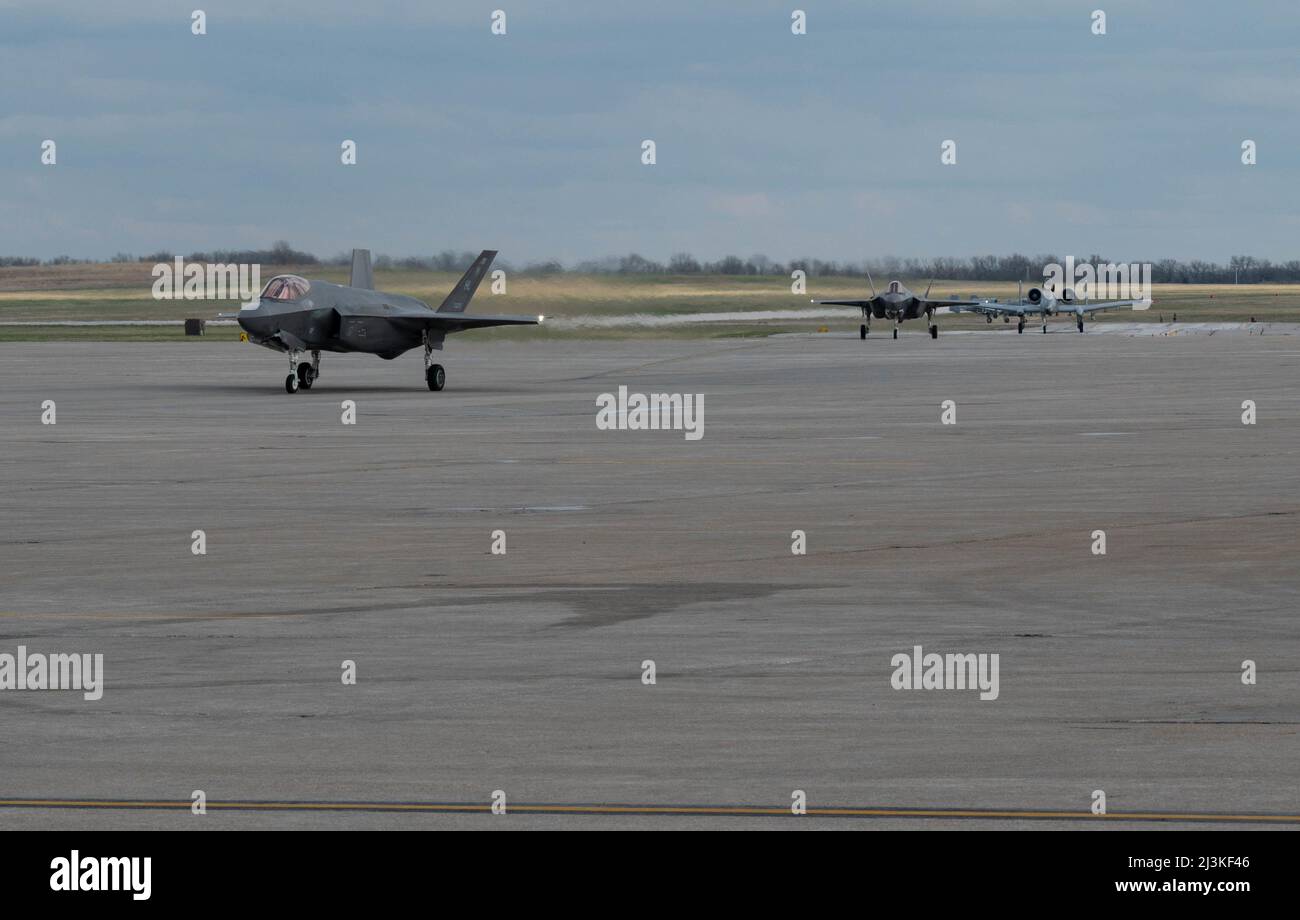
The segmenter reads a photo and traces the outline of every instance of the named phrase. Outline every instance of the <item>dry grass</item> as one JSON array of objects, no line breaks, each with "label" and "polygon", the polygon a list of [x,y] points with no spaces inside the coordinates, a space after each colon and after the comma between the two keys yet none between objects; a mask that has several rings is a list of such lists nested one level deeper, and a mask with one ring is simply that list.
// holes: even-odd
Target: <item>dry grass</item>
[{"label": "dry grass", "polygon": [[[545,276],[511,275],[504,297],[481,290],[474,308],[484,313],[543,313],[550,317],[632,314],[665,314],[747,310],[786,310],[810,307],[810,299],[860,298],[869,294],[865,279],[839,277],[810,280],[808,295],[792,295],[787,278],[734,276],[622,276],[565,274]],[[141,262],[0,269],[0,320],[16,321],[121,319],[176,319],[192,316],[210,317],[237,309],[237,301],[156,301],[151,297],[152,265]],[[1118,312],[1098,317],[1099,321],[1156,321],[1177,315],[1181,321],[1300,321],[1300,285],[1156,285],[1154,306],[1147,313]],[[401,270],[376,272],[376,287],[422,298],[435,306],[458,278],[456,274]],[[735,325],[614,333],[610,335],[715,335],[762,334],[779,329],[811,330],[828,323],[824,318],[749,326]],[[1015,283],[936,282],[932,295],[957,297],[973,294],[1007,300],[1016,297]],[[307,276],[346,284],[348,269],[313,266],[286,269]],[[45,338],[109,337],[108,333],[58,331],[56,327],[41,334]],[[112,336],[170,337],[179,331],[115,331]],[[945,317],[945,326],[983,326],[979,317]],[[901,279],[915,290],[924,291],[926,280]],[[0,333],[0,339],[21,336],[11,329]],[[263,281],[279,271],[267,267]],[[546,335],[566,334],[553,330]]]}]

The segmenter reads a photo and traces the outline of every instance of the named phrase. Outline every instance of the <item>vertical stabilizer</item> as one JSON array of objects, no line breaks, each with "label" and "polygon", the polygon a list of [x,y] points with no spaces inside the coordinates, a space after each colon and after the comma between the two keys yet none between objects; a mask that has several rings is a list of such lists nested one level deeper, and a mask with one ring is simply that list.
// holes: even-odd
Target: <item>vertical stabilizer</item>
[{"label": "vertical stabilizer", "polygon": [[470,301],[498,251],[484,249],[439,307],[437,312],[446,313],[464,313]]},{"label": "vertical stabilizer", "polygon": [[350,287],[369,290],[374,289],[371,261],[371,252],[367,249],[354,249],[352,253],[352,262]]}]

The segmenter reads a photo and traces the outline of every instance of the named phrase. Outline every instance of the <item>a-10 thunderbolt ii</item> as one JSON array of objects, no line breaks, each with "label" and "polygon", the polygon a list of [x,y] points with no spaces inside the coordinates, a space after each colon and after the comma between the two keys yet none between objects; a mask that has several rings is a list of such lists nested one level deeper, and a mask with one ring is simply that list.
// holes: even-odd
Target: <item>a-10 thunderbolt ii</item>
[{"label": "a-10 thunderbolt ii", "polygon": [[870,323],[873,316],[878,319],[889,319],[893,321],[893,338],[897,339],[899,323],[906,320],[918,318],[923,315],[927,318],[931,338],[938,338],[938,327],[935,318],[938,311],[962,306],[975,305],[980,301],[966,300],[929,299],[929,293],[933,280],[927,287],[924,295],[915,295],[898,281],[891,281],[884,293],[877,293],[868,271],[867,279],[872,291],[872,297],[867,300],[849,300],[815,301],[819,304],[857,307],[861,309],[864,321],[860,327],[860,338],[865,340],[870,330]]},{"label": "a-10 thunderbolt ii", "polygon": [[[347,286],[290,275],[274,276],[265,286],[256,302],[242,306],[237,319],[250,341],[289,355],[290,371],[284,383],[288,394],[311,388],[320,375],[320,352],[367,352],[389,360],[423,344],[425,360],[425,380],[430,391],[441,391],[445,383],[445,368],[432,362],[432,351],[442,349],[446,335],[464,330],[494,326],[540,324],[543,316],[506,316],[468,315],[464,312],[497,252],[484,249],[435,311],[417,298],[374,290],[369,250],[354,250],[350,282]],[[304,354],[311,354],[311,362],[299,361]]]},{"label": "a-10 thunderbolt ii", "polygon": [[1037,315],[1041,317],[1043,334],[1047,332],[1047,317],[1054,315],[1074,315],[1079,333],[1084,333],[1084,316],[1090,313],[1129,306],[1134,310],[1148,310],[1152,302],[1150,298],[1096,302],[1080,299],[1072,288],[1062,287],[1059,298],[1050,287],[1031,287],[1026,298],[1018,296],[1016,301],[1001,303],[995,300],[980,301],[974,304],[953,305],[953,313],[968,312],[983,314],[988,323],[992,323],[995,316],[1001,315],[1006,323],[1014,316],[1018,318],[1017,333],[1024,333],[1027,316]]}]

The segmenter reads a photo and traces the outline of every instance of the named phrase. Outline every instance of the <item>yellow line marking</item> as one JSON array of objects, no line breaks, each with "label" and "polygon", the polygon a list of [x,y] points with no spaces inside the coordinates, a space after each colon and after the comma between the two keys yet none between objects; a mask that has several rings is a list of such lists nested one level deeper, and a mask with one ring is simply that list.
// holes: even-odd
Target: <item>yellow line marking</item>
[{"label": "yellow line marking", "polygon": [[[1207,821],[1266,823],[1300,823],[1300,815],[1184,813],[1170,812],[1122,812],[1097,815],[1084,811],[1003,809],[997,810],[877,808],[869,807],[809,807],[806,815],[812,817],[988,818],[999,819],[1043,819]],[[514,804],[507,807],[507,813],[623,815],[785,816],[793,816],[789,808],[762,806]],[[205,803],[208,809],[283,811],[349,811],[459,813],[491,812],[489,803],[279,802],[210,802]],[[0,807],[14,808],[191,809],[191,801],[22,799],[0,799]]]}]

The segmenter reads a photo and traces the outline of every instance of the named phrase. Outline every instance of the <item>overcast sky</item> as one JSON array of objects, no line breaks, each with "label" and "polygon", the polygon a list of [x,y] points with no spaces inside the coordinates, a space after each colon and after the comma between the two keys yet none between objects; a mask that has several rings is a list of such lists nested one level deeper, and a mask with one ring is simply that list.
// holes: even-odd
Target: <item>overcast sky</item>
[{"label": "overcast sky", "polygon": [[[846,259],[1020,252],[1136,259],[1300,258],[1300,9],[1293,0],[1125,0],[915,0],[888,2],[654,0],[648,3],[487,0],[483,3],[292,0],[285,2],[0,0],[0,255],[86,256],[264,246],[279,238],[323,256],[360,246],[395,255],[493,247],[514,264],[555,257],[565,262],[633,251],[661,260],[676,252]],[[41,141],[56,140],[58,165],[41,166]],[[357,166],[339,163],[343,139],[358,143]],[[806,9],[808,34],[791,35],[790,13]],[[191,35],[190,12],[207,12],[207,35]],[[641,141],[657,142],[657,165],[641,165]],[[1244,139],[1257,141],[1258,165],[1240,163]],[[1091,11],[1106,10],[1107,35],[1091,34]],[[488,29],[496,7],[508,14],[504,38]],[[940,144],[957,143],[957,165],[940,165]]]}]

